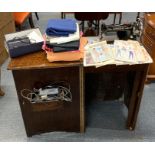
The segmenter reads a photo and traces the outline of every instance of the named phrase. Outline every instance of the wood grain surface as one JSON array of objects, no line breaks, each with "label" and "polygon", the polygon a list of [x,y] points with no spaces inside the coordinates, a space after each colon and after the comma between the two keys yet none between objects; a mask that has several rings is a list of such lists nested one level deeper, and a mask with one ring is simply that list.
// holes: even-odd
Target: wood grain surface
[{"label": "wood grain surface", "polygon": [[41,51],[34,53],[30,54],[15,58],[12,58],[9,64],[8,69],[10,70],[14,70],[31,69],[36,69],[53,68],[62,67],[77,66],[83,63],[79,61],[71,62],[52,62],[54,63],[48,62],[48,60],[46,58],[46,53],[42,51]]}]

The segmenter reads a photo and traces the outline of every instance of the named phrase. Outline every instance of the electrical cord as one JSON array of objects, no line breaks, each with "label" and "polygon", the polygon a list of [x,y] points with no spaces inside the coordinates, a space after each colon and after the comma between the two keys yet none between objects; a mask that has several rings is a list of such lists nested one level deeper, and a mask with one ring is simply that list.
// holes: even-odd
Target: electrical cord
[{"label": "electrical cord", "polygon": [[43,89],[41,87],[41,90],[39,89],[34,88],[33,91],[29,90],[30,89],[25,89],[21,90],[21,96],[25,99],[32,103],[44,102],[57,101],[63,101],[72,102],[72,94],[70,90],[70,85],[68,85],[68,88],[64,86],[56,85],[57,84],[59,83],[57,82],[47,86],[42,90],[48,89],[46,90],[51,89],[57,89],[58,91],[58,93],[54,94],[46,94],[42,95],[38,93]]}]

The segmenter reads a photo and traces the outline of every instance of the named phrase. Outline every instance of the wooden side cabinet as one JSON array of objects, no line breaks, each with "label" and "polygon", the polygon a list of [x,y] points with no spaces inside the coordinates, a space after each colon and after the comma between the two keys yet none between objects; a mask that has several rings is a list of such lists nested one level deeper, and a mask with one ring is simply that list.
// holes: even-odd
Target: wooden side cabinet
[{"label": "wooden side cabinet", "polygon": [[[86,76],[95,75],[93,80],[89,83],[92,87],[95,83],[94,80],[98,80],[96,77],[101,76],[102,73],[110,73],[122,75],[122,80],[116,86],[122,87],[124,94],[124,102],[128,109],[127,125],[126,125],[129,130],[134,130],[136,123],[141,101],[144,85],[149,64],[125,65],[115,66],[117,65],[111,65],[103,66],[98,68],[92,67],[84,67],[82,62],[78,61],[74,62],[57,62],[49,63],[46,58],[46,54],[43,52],[39,52],[12,59],[9,64],[8,69],[12,70],[20,106],[26,130],[27,136],[31,136],[36,134],[53,131],[60,131],[85,132],[85,106],[84,101],[85,95],[91,99],[91,94],[86,91],[85,86],[88,82]],[[72,94],[72,102],[62,102],[36,103],[32,103],[28,100],[24,98],[21,92],[24,89],[32,90],[35,88],[36,84],[41,83],[46,86],[53,83],[62,81],[65,81],[70,84],[70,90]],[[104,91],[110,93],[115,94],[114,90],[108,84],[109,88],[108,91]],[[96,89],[93,87],[92,92],[96,93]],[[102,84],[103,88],[105,88],[105,84]],[[87,91],[91,87],[87,87]],[[115,89],[116,91],[122,89]],[[103,93],[103,91],[100,92]]]},{"label": "wooden side cabinet", "polygon": [[4,39],[5,41],[4,36],[5,34],[15,32],[15,26],[13,17],[12,13],[4,12],[6,13],[1,12],[0,15],[0,66],[1,66],[8,56],[8,54],[6,50],[5,51],[4,43]]},{"label": "wooden side cabinet", "polygon": [[[8,57],[8,54],[4,46],[4,35],[8,33],[14,32],[15,30],[15,26],[13,18],[13,14],[10,12],[0,12],[0,69],[1,67],[1,66]],[[3,96],[4,94],[4,93],[1,89],[1,69],[0,72],[0,96]]]},{"label": "wooden side cabinet", "polygon": [[149,66],[147,77],[147,82],[152,82],[150,81],[155,80],[155,13],[145,13],[144,16],[144,27],[143,32],[141,37],[141,41],[144,46],[146,49],[150,54],[154,62],[151,64]]},{"label": "wooden side cabinet", "polygon": [[[18,97],[21,110],[26,130],[27,136],[31,136],[36,134],[53,131],[61,131],[80,132],[84,132],[84,106],[83,95],[84,97],[83,90],[83,67],[80,62],[66,63],[50,63],[47,61],[43,52],[39,52],[29,55],[25,55],[24,57],[20,57],[15,59],[12,59],[9,65],[8,69],[12,70]],[[72,102],[62,101],[54,101],[38,103],[32,103],[21,95],[21,91],[24,89],[33,90],[38,84],[44,86],[58,82],[62,81],[67,82],[70,86],[70,91],[72,94]]]}]

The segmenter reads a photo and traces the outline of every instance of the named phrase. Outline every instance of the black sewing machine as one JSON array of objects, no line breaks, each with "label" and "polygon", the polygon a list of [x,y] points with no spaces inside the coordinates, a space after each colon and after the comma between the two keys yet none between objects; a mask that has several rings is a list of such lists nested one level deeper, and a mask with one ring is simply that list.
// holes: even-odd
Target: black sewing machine
[{"label": "black sewing machine", "polygon": [[[116,32],[119,39],[125,39],[123,40],[131,39],[135,39],[135,40],[141,35],[141,31],[143,27],[143,20],[144,19],[140,18],[140,13],[138,12],[137,14],[136,21],[131,23],[126,24],[122,24],[121,21],[122,17],[122,13],[120,12],[115,12],[111,13],[107,12],[75,12],[75,18],[81,22],[80,24],[82,32],[84,33],[84,36],[97,36],[101,35],[101,39],[103,38],[103,34],[105,34],[109,32]],[[101,25],[101,21],[106,20],[109,16],[110,13],[114,14],[114,17],[113,24],[107,25],[103,23]],[[119,20],[119,24],[116,24],[115,20],[118,13],[120,16]],[[85,30],[85,27],[85,21],[87,21],[87,26]]]},{"label": "black sewing machine", "polygon": [[116,32],[119,39],[124,40],[132,39],[133,40],[137,40],[137,38],[139,38],[142,32],[143,26],[143,18],[140,18],[140,13],[138,12],[137,14],[136,21],[131,23],[125,24],[116,24],[108,25],[102,24],[101,27],[101,38],[103,38],[103,34],[105,34],[109,32]]}]

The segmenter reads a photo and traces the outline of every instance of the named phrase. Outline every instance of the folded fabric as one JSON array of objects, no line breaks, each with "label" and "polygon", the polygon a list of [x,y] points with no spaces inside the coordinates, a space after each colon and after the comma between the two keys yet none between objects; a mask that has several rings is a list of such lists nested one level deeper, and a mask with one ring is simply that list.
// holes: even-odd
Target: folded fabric
[{"label": "folded fabric", "polygon": [[31,44],[31,43],[28,37],[23,37],[21,38],[15,38],[11,40],[8,41],[7,44],[10,50],[11,49],[12,50],[13,49],[26,46]]},{"label": "folded fabric", "polygon": [[80,38],[79,26],[77,22],[76,24],[76,32],[72,34],[70,34],[67,36],[60,36],[62,37],[58,36],[60,37],[56,36],[50,36],[46,35],[47,42],[48,41],[51,43],[55,43],[59,44],[68,42],[73,41],[81,39]]},{"label": "folded fabric", "polygon": [[67,36],[72,33],[76,32],[76,20],[72,19],[51,19],[50,21],[49,19],[46,30],[46,34],[49,36]]},{"label": "folded fabric", "polygon": [[46,54],[47,52],[47,58],[49,62],[62,61],[77,61],[81,59],[83,59],[84,53],[84,48],[88,41],[86,37],[81,37],[80,40],[80,46],[79,51],[67,52],[56,53],[52,52],[48,52],[47,50]]},{"label": "folded fabric", "polygon": [[67,51],[71,51],[78,50],[79,49],[80,41],[81,40],[76,40],[78,41],[72,41],[67,43],[59,44],[51,44],[47,42],[46,44],[48,48],[52,48],[53,50],[53,52],[62,52],[63,50],[63,52]]}]

